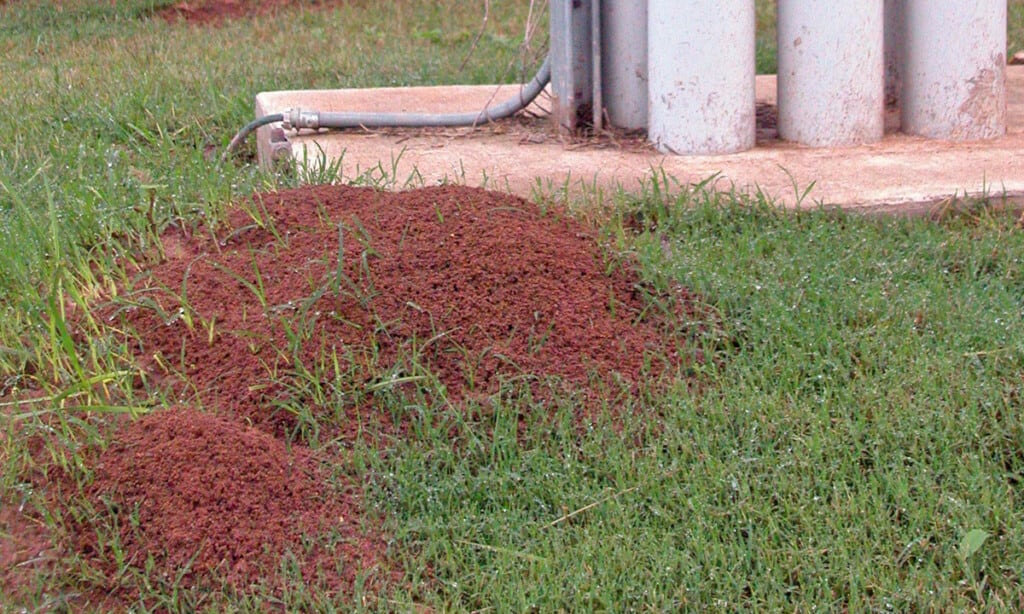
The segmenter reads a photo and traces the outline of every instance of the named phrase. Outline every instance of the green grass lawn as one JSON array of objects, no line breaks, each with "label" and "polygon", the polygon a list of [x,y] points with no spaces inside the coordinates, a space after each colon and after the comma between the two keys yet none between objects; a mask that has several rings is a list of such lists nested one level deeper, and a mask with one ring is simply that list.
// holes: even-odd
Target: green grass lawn
[{"label": "green grass lawn", "polygon": [[[333,597],[309,593],[299,581],[283,596],[286,610],[559,611],[810,611],[1019,611],[1024,608],[1024,235],[1013,217],[979,203],[954,203],[941,220],[870,218],[825,211],[784,212],[758,198],[675,185],[667,178],[636,193],[606,194],[600,216],[586,196],[572,205],[602,221],[615,249],[635,254],[647,279],[660,288],[678,282],[701,294],[720,320],[703,339],[712,361],[698,372],[699,393],[677,388],[636,397],[628,417],[605,417],[583,432],[571,421],[571,401],[535,408],[555,416],[545,425],[517,423],[536,401],[513,396],[476,421],[458,423],[459,436],[476,444],[453,450],[448,423],[422,425],[382,449],[357,446],[350,452],[355,477],[368,485],[365,514],[382,521],[392,538],[390,554],[407,575],[384,585],[382,594]],[[40,458],[29,450],[28,435],[50,434],[49,454],[87,484],[80,453],[108,441],[108,416],[142,408],[122,347],[78,339],[60,325],[69,309],[80,308],[129,275],[127,262],[153,248],[155,236],[172,225],[192,227],[219,216],[241,195],[297,184],[294,174],[257,171],[250,142],[236,160],[221,164],[215,155],[250,117],[258,90],[514,81],[545,50],[544,34],[521,51],[530,2],[492,0],[486,29],[474,48],[483,8],[449,0],[354,1],[333,9],[295,9],[283,19],[254,18],[202,30],[148,18],[158,0],[0,2],[0,401],[0,502],[5,508],[42,506],[46,495],[31,488]],[[98,585],[73,556],[42,568],[22,594],[0,596],[0,610],[59,610],[64,599]],[[146,603],[172,610],[254,608],[266,595],[202,594],[155,583],[142,590]],[[1011,1],[1010,53],[1024,45],[1022,4]],[[759,67],[773,66],[772,37],[767,26],[759,45]],[[636,236],[623,227],[638,218],[648,230]],[[27,390],[35,400],[19,407],[12,401]],[[769,22],[769,3],[759,2],[759,13]],[[60,522],[43,515],[56,535]]]}]

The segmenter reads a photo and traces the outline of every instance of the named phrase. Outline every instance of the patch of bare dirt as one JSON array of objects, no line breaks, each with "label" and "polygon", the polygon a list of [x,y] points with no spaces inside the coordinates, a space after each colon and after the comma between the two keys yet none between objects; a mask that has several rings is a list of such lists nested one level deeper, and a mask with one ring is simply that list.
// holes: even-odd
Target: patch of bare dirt
[{"label": "patch of bare dirt", "polygon": [[228,20],[270,14],[285,8],[296,6],[308,6],[325,7],[335,4],[341,4],[344,0],[253,0],[193,0],[179,2],[159,10],[156,14],[167,21],[176,22],[181,21],[192,24],[214,24]]}]

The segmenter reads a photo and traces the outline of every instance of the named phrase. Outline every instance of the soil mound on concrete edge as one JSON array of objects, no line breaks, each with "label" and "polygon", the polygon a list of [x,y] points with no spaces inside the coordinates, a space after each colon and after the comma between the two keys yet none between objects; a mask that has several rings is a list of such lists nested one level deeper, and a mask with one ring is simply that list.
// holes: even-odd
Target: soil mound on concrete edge
[{"label": "soil mound on concrete edge", "polygon": [[[358,572],[371,570],[383,560],[385,545],[382,538],[361,533],[359,494],[350,489],[328,485],[328,478],[301,445],[289,450],[284,443],[259,430],[184,407],[151,413],[119,430],[113,443],[95,460],[95,478],[84,494],[97,512],[92,521],[79,523],[74,532],[76,550],[87,557],[96,556],[96,563],[110,579],[110,590],[116,590],[117,573],[109,550],[100,557],[100,538],[109,546],[112,535],[99,536],[97,531],[115,531],[126,561],[141,571],[152,561],[153,567],[147,571],[151,582],[179,583],[181,587],[230,585],[242,589],[257,583],[268,583],[273,590],[282,556],[291,551],[302,566],[303,580],[330,590],[350,590]],[[303,544],[302,536],[311,536],[313,547]],[[317,537],[330,540],[329,551]]]},{"label": "soil mound on concrete edge", "polygon": [[[194,392],[205,403],[263,423],[283,405],[309,407],[321,402],[311,390],[341,385],[337,372],[352,374],[354,387],[378,387],[390,381],[414,381],[428,371],[442,383],[450,400],[495,392],[511,377],[555,376],[571,391],[601,385],[617,390],[700,357],[670,330],[674,322],[650,307],[646,289],[628,263],[610,262],[590,233],[565,215],[543,214],[536,205],[517,197],[473,188],[445,186],[393,193],[343,186],[315,186],[257,196],[230,215],[229,227],[206,233],[165,235],[165,260],[141,275],[106,317],[137,331],[137,355],[155,381],[172,375],[185,403]],[[672,299],[679,313],[692,308],[692,297],[681,288]]]}]

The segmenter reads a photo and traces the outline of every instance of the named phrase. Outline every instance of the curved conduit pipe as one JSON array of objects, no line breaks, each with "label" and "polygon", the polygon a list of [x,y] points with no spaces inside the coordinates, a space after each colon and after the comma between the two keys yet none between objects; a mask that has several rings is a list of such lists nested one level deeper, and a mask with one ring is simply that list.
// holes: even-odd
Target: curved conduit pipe
[{"label": "curved conduit pipe", "polygon": [[522,87],[518,95],[477,112],[431,114],[423,113],[330,112],[306,111],[296,108],[260,117],[243,127],[230,142],[224,154],[224,159],[241,144],[251,132],[267,124],[282,122],[285,129],[322,129],[404,127],[408,128],[431,127],[455,127],[474,126],[506,118],[527,107],[544,89],[551,77],[550,56],[548,56],[534,77]]}]

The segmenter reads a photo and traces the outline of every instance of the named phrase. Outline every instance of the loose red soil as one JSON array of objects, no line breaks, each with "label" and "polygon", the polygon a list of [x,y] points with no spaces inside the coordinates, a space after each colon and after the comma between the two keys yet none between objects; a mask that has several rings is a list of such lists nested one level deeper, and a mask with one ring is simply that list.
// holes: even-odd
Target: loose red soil
[{"label": "loose red soil", "polygon": [[[301,551],[302,572],[311,583],[318,567],[330,570],[336,559],[346,563],[329,590],[350,591],[356,571],[381,567],[388,576],[382,537],[357,519],[362,508],[357,484],[331,485],[306,448],[284,443],[295,416],[285,406],[328,415],[344,439],[366,428],[401,429],[365,390],[387,388],[394,378],[436,377],[436,384],[420,379],[396,388],[399,394],[421,393],[459,409],[469,396],[485,400],[511,379],[554,378],[553,391],[582,392],[578,411],[585,416],[603,389],[618,393],[701,358],[673,333],[672,317],[650,308],[647,291],[629,260],[615,257],[599,247],[594,234],[557,209],[546,212],[521,198],[472,188],[443,186],[396,193],[344,186],[316,186],[254,196],[238,204],[220,228],[168,231],[158,263],[138,270],[134,282],[95,315],[127,335],[150,386],[171,392],[180,408],[158,411],[120,429],[113,444],[97,456],[86,496],[97,514],[75,526],[73,547],[106,573],[112,589],[122,582],[109,554],[100,556],[98,530],[118,525],[119,538],[136,569],[152,559],[156,576],[170,582],[185,568],[184,586],[205,586],[220,580],[241,589],[262,579],[274,587],[273,570],[285,551],[299,551],[302,535],[335,534],[337,545]],[[690,295],[680,288],[673,300],[679,316],[692,309]],[[311,389],[331,390],[331,402],[318,400]]]},{"label": "loose red soil", "polygon": [[[300,0],[190,0],[176,3],[158,11],[157,15],[168,21],[182,21],[193,24],[203,24],[218,23],[226,20],[268,14],[284,8],[303,5],[309,6],[311,2]],[[333,4],[341,4],[343,0],[320,0],[314,3],[317,7],[324,7]]]},{"label": "loose red soil", "polygon": [[16,500],[0,500],[0,594],[9,595],[16,595],[31,589],[36,571],[40,569],[49,569],[55,559],[51,537],[43,521]]},{"label": "loose red soil", "polygon": [[[281,441],[236,421],[181,408],[152,413],[120,430],[113,444],[99,456],[94,466],[95,478],[85,494],[97,513],[88,525],[78,525],[76,549],[88,558],[100,552],[96,526],[119,527],[118,536],[126,559],[141,567],[151,557],[153,580],[184,587],[217,585],[221,580],[240,589],[263,581],[272,584],[282,556],[291,550],[304,565],[302,571],[307,580],[316,583],[318,571],[326,573],[319,578],[325,589],[353,586],[357,572],[374,569],[382,562],[385,546],[381,539],[363,535],[358,529],[359,495],[348,485],[329,486],[330,479],[301,445],[290,449]],[[320,545],[303,552],[301,537],[332,534],[331,547]],[[118,570],[108,554],[96,563],[111,578],[117,578]]]},{"label": "loose red soil", "polygon": [[[592,383],[636,385],[648,361],[657,371],[686,361],[685,351],[655,318],[640,318],[647,308],[642,285],[628,263],[610,263],[590,233],[561,214],[542,215],[535,205],[516,197],[462,187],[439,187],[399,193],[339,186],[322,186],[256,196],[247,208],[261,213],[234,212],[216,241],[207,233],[165,237],[166,260],[146,272],[107,319],[123,319],[124,326],[137,332],[139,357],[155,382],[169,378],[183,402],[199,401],[274,427],[288,426],[292,417],[281,406],[316,407],[300,373],[311,371],[322,386],[333,384],[334,363],[372,387],[385,379],[422,376],[424,367],[442,383],[449,400],[495,393],[505,381],[522,376],[558,377],[568,389],[582,390]],[[339,224],[344,248],[343,276],[337,276]],[[682,292],[676,299],[685,308],[689,297]]]}]

